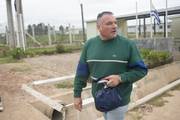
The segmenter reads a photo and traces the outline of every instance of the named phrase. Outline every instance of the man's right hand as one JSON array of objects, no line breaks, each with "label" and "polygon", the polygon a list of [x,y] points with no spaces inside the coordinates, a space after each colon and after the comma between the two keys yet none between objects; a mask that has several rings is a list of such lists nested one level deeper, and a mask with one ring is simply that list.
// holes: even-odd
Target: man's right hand
[{"label": "man's right hand", "polygon": [[80,112],[82,109],[82,98],[80,97],[75,97],[74,100],[74,105],[75,109],[79,110]]}]

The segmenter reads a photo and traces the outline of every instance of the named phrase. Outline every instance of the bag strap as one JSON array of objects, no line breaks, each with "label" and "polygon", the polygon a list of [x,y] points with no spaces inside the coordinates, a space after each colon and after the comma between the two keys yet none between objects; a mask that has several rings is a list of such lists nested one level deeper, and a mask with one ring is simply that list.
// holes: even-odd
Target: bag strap
[{"label": "bag strap", "polygon": [[92,76],[90,77],[92,80],[92,81],[97,83],[98,84],[104,84],[104,88],[108,88],[107,84],[108,80],[104,79],[103,80],[104,76],[99,78],[96,78]]},{"label": "bag strap", "polygon": [[104,77],[105,79],[105,76],[97,78],[92,76],[90,76],[90,77],[93,82],[97,82],[103,79]]}]

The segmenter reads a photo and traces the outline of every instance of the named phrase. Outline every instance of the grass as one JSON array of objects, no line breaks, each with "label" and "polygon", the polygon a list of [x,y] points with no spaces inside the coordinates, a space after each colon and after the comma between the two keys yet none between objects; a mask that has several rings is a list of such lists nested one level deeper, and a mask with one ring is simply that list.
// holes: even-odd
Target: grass
[{"label": "grass", "polygon": [[180,91],[180,84],[171,89],[172,91],[176,91],[174,90]]},{"label": "grass", "polygon": [[[30,49],[27,49],[25,53],[27,55],[27,57],[33,57],[33,56],[37,56],[37,55],[52,55],[57,53],[70,53],[76,50],[80,50],[82,47],[81,45],[57,45],[56,47],[46,47],[46,48],[30,48]],[[57,46],[58,46],[58,48],[61,48],[60,50],[62,51],[58,51],[59,49],[57,51]]]},{"label": "grass", "polygon": [[12,58],[12,56],[5,56],[7,57],[0,58],[0,64],[11,63],[21,62],[21,60],[17,60]]},{"label": "grass", "polygon": [[141,120],[143,116],[138,109],[133,109],[132,111],[128,111],[127,116],[129,116],[131,120]]},{"label": "grass", "polygon": [[73,88],[73,80],[66,80],[68,81],[60,82],[61,83],[54,85],[58,88]]},{"label": "grass", "polygon": [[26,50],[25,53],[27,56],[28,57],[33,57],[39,55],[44,55],[42,54],[46,55],[55,54],[56,48],[54,47],[49,47],[45,48],[31,48]]},{"label": "grass", "polygon": [[[80,44],[76,44],[68,45],[70,44],[66,44],[59,46],[57,50],[57,46],[52,47],[36,48],[32,48],[26,49],[25,53],[21,54],[21,52],[19,53],[17,53],[17,49],[13,49],[11,50],[5,46],[0,45],[0,64],[11,63],[21,62],[21,60],[17,60],[18,55],[21,57],[19,58],[30,57],[31,57],[43,55],[50,55],[62,53],[72,53],[74,51],[82,49],[82,45]],[[14,58],[12,57],[14,54]],[[22,55],[24,56],[21,56]]]},{"label": "grass", "polygon": [[147,103],[157,107],[161,107],[165,105],[167,102],[168,104],[168,101],[163,99],[165,97],[172,97],[173,95],[169,93],[170,91],[175,90],[180,90],[180,85],[179,85],[175,87],[165,93],[161,95],[156,97],[148,102]]},{"label": "grass", "polygon": [[167,103],[168,103],[168,101],[163,99],[163,97],[168,96],[173,96],[167,93],[166,93],[160,96],[156,97],[148,102],[148,104],[158,107],[162,107],[163,106]]},{"label": "grass", "polygon": [[[130,111],[129,110],[127,114],[131,119],[132,120],[142,120],[143,116],[147,114],[152,112],[153,110],[153,106],[157,107],[161,107],[165,105],[165,103],[169,102],[165,100],[164,100],[162,96],[165,96],[163,95],[161,96],[159,96],[153,99],[145,104],[142,105],[135,108]],[[164,95],[167,96],[169,96],[169,94]]]},{"label": "grass", "polygon": [[20,64],[16,66],[14,66],[14,67],[10,69],[10,71],[17,72],[22,72],[20,73],[31,71],[31,67],[26,64]]}]

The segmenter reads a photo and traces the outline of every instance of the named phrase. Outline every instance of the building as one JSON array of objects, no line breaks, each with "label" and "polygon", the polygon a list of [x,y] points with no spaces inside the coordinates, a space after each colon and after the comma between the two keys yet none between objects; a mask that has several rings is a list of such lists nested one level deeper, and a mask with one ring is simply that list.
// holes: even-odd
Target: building
[{"label": "building", "polygon": [[171,17],[172,21],[171,27],[172,31],[172,35],[174,38],[175,49],[179,51],[180,51],[180,15],[176,16]]},{"label": "building", "polygon": [[[129,30],[130,32],[130,27],[129,29],[128,26],[127,21],[130,20],[135,20],[136,18],[136,14],[134,13],[135,14],[130,14],[126,15],[116,16],[117,20],[118,30],[119,31],[121,35],[128,37],[128,28]],[[142,12],[138,13],[138,20],[141,19],[143,20],[143,23],[141,27],[142,27],[142,33],[144,38],[148,37],[147,35],[148,31],[146,30],[150,30],[150,28],[147,23],[146,23],[148,18],[150,17],[150,12],[148,11],[144,11],[146,12]],[[98,34],[98,30],[96,28],[96,21],[95,19],[93,20],[89,20],[85,23],[87,23],[87,39],[88,39]],[[169,8],[168,9],[168,16],[180,14],[180,6],[177,7]],[[164,24],[162,24],[162,26],[158,28],[158,31],[164,31],[163,34],[164,38],[166,36],[165,27],[166,29],[165,24],[167,22],[164,22]],[[167,10],[163,9],[159,9],[161,10],[158,10],[159,16],[163,16],[165,21],[165,15],[166,15],[165,12]],[[169,29],[168,29],[169,32],[171,30]],[[170,24],[169,27],[170,28]]]}]

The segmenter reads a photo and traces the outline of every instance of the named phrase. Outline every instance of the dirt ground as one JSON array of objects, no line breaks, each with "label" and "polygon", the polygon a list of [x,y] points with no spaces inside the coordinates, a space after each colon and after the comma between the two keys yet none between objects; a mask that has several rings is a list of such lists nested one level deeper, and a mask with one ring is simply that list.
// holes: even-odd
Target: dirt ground
[{"label": "dirt ground", "polygon": [[180,97],[180,87],[179,85],[178,89],[169,91],[164,94],[160,97],[156,98],[158,99],[152,99],[154,100],[150,102],[140,106],[136,109],[132,111],[129,111],[126,116],[126,120],[179,120],[180,116]]},{"label": "dirt ground", "polygon": [[[29,101],[33,101],[35,98],[30,96],[21,89],[22,84],[31,82],[35,80],[41,80],[50,78],[54,78],[62,76],[70,75],[74,74],[79,57],[79,53],[72,53],[70,54],[63,54],[47,56],[43,56],[31,58],[24,59],[24,60],[18,63],[1,64],[0,67],[0,95],[2,98],[4,110],[3,112],[0,112],[0,120],[44,120],[48,119],[44,117],[42,118],[39,111],[38,111],[29,104]],[[55,91],[51,91],[53,86],[43,86],[40,90],[49,95],[59,91],[55,89],[52,89]]]},{"label": "dirt ground", "polygon": [[[31,82],[35,80],[41,80],[45,79],[52,78],[74,74],[78,61],[80,53],[76,52],[77,53],[63,54],[47,56],[42,56],[31,58],[24,59],[24,60],[18,63],[1,64],[0,67],[0,95],[2,98],[4,110],[3,112],[0,112],[0,120],[47,120],[49,119],[45,116],[39,114],[43,114],[29,104],[29,101],[33,101],[35,98],[30,96],[21,89],[22,84]],[[180,91],[174,91],[172,92],[173,96],[165,98],[170,102],[166,103],[163,107],[153,107],[153,111],[149,112],[145,112],[147,113],[142,115],[144,116],[137,119],[131,117],[135,114],[133,113],[127,116],[127,120],[177,120],[180,118],[180,114],[178,114],[180,109]],[[39,89],[42,91],[46,94],[50,95],[56,93],[60,92],[62,91],[56,89],[55,90],[53,86],[44,86]]]}]

